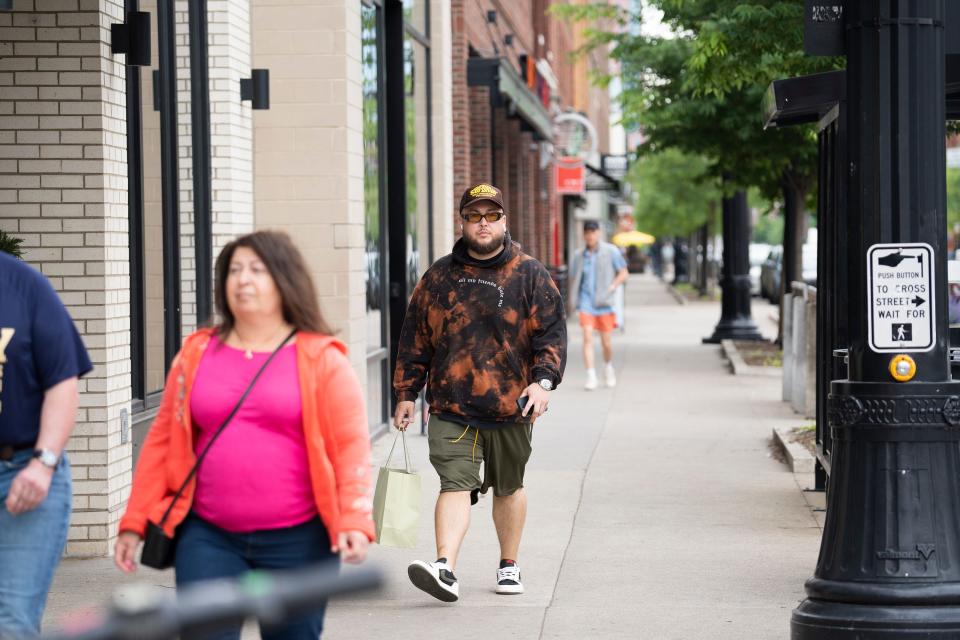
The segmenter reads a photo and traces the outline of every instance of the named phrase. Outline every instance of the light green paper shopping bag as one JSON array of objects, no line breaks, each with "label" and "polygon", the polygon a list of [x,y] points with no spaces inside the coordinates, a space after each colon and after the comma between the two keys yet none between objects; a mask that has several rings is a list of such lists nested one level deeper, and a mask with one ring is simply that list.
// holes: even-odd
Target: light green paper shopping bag
[{"label": "light green paper shopping bag", "polygon": [[[384,466],[380,468],[374,496],[373,515],[377,540],[382,545],[407,548],[416,547],[420,523],[421,487],[421,476],[411,470],[405,439],[405,433],[400,431],[395,439]],[[405,469],[391,468],[391,459],[396,446],[397,438],[402,439],[404,453]]]}]

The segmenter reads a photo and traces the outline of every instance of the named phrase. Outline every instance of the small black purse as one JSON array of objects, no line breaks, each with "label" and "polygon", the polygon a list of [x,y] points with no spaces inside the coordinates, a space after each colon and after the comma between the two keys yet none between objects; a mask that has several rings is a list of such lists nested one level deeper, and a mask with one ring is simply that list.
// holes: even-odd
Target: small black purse
[{"label": "small black purse", "polygon": [[148,521],[140,561],[142,565],[161,570],[172,567],[175,561],[177,539],[175,533],[173,537],[167,535],[163,528],[176,502],[194,477],[201,463],[212,445],[236,414],[263,372],[282,347],[297,333],[295,328],[270,355],[255,375],[233,409],[215,433],[197,459],[183,483],[179,488],[158,524]]}]

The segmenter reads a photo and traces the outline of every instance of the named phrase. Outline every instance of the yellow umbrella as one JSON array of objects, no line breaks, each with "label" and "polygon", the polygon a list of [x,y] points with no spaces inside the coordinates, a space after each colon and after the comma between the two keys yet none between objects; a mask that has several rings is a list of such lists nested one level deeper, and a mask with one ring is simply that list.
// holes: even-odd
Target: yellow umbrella
[{"label": "yellow umbrella", "polygon": [[626,231],[615,234],[612,238],[612,242],[616,245],[621,247],[638,246],[643,246],[651,244],[655,241],[655,237],[649,234],[634,230],[635,231]]}]

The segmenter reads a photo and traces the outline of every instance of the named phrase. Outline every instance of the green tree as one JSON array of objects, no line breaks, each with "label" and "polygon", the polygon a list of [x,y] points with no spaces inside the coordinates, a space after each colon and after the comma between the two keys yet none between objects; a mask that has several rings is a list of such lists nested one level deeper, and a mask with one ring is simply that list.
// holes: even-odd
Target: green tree
[{"label": "green tree", "polygon": [[555,12],[567,19],[600,25],[609,20],[618,21],[620,30],[587,27],[585,50],[600,46],[611,46],[611,57],[620,61],[624,89],[620,98],[626,127],[640,127],[647,140],[638,152],[642,155],[673,147],[708,160],[713,175],[722,178],[725,193],[756,186],[765,197],[782,199],[792,238],[791,251],[799,261],[803,232],[803,209],[813,195],[816,179],[817,138],[811,125],[763,131],[760,106],[767,87],[773,80],[823,71],[837,67],[838,59],[806,57],[802,49],[803,3],[793,0],[767,0],[763,2],[742,2],[738,0],[652,0],[648,3],[663,11],[663,21],[672,28],[673,38],[644,36],[634,28],[641,15],[602,4],[558,7]]},{"label": "green tree", "polygon": [[711,206],[715,206],[720,194],[717,179],[711,174],[709,164],[704,158],[683,153],[676,149],[670,148],[658,153],[646,155],[633,164],[628,175],[628,180],[636,194],[635,217],[638,229],[655,235],[688,236],[708,221],[708,216]]},{"label": "green tree", "polygon": [[947,205],[948,229],[952,230],[955,224],[960,224],[960,169],[956,168],[947,168]]},{"label": "green tree", "polygon": [[1,230],[0,231],[0,252],[5,252],[18,258],[22,259],[23,253],[21,246],[23,240],[12,236]]}]

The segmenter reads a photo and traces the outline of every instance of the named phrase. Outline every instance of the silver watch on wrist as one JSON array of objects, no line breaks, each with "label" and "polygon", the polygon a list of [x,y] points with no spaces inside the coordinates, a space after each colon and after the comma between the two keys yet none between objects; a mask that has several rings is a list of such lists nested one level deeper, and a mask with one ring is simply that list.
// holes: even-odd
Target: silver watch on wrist
[{"label": "silver watch on wrist", "polygon": [[553,388],[553,382],[549,379],[545,378],[538,381],[538,384],[545,390],[550,392]]},{"label": "silver watch on wrist", "polygon": [[47,448],[34,450],[33,457],[37,459],[45,466],[51,469],[55,469],[60,461],[60,456],[52,450]]}]

